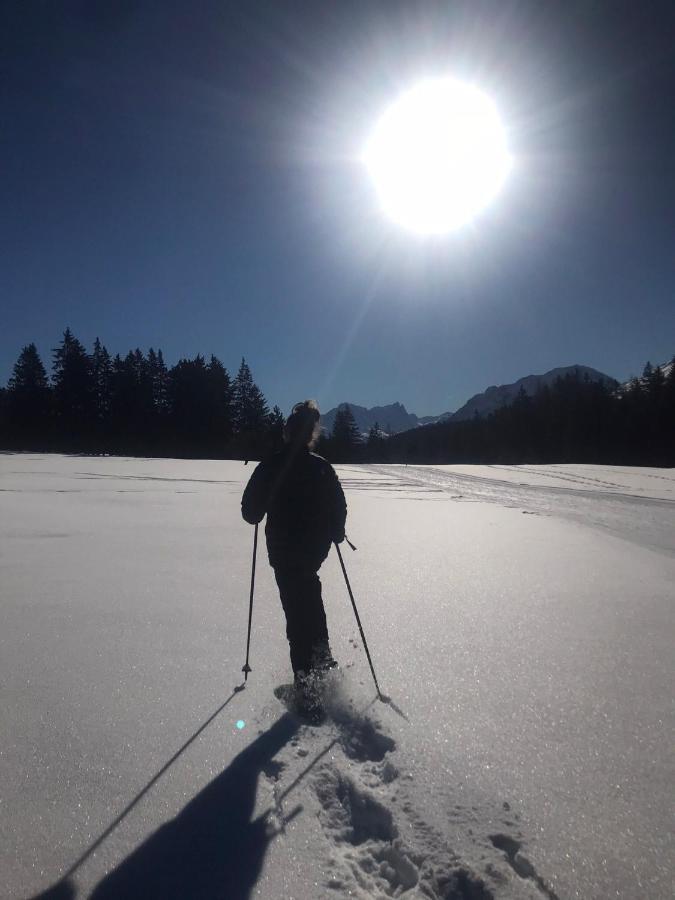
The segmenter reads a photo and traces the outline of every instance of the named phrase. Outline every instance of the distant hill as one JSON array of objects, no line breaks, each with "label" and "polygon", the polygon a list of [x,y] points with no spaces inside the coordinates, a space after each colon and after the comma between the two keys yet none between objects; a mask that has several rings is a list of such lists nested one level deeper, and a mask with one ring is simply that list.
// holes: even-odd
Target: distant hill
[{"label": "distant hill", "polygon": [[[415,414],[409,413],[401,403],[396,402],[388,405],[367,408],[351,403],[347,404],[350,408],[360,432],[364,434],[368,433],[371,427],[377,423],[380,429],[385,432],[396,433],[408,430],[417,426],[421,421]],[[321,425],[329,434],[332,429],[337,410],[337,406],[321,416]]]},{"label": "distant hill", "polygon": [[534,396],[540,388],[546,385],[550,386],[559,377],[563,378],[568,375],[577,375],[581,378],[588,377],[590,381],[603,382],[613,386],[617,382],[611,377],[592,368],[581,365],[556,368],[542,375],[528,375],[511,384],[489,387],[482,393],[475,395],[450,417],[454,422],[473,418],[476,414],[480,417],[488,415],[513,402],[522,388],[528,396]]},{"label": "distant hill", "polygon": [[[528,395],[533,396],[539,388],[553,383],[556,378],[576,373],[582,378],[586,376],[593,381],[601,381],[615,386],[616,380],[592,368],[581,365],[556,368],[542,375],[528,375],[511,384],[489,387],[482,393],[475,395],[454,413],[446,412],[438,416],[419,417],[415,414],[407,411],[404,405],[398,402],[383,406],[368,408],[352,403],[348,403],[360,432],[365,435],[376,422],[381,430],[392,434],[396,434],[423,425],[444,421],[455,420],[459,421],[473,418],[476,413],[480,417],[488,415],[496,410],[513,402],[522,387]],[[321,416],[322,427],[328,433],[332,431],[337,406]]]}]

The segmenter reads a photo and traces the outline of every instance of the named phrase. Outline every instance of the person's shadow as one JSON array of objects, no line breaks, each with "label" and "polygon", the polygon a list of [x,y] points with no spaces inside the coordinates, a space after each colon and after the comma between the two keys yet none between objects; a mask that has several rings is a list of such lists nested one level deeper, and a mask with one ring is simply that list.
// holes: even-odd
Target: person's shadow
[{"label": "person's shadow", "polygon": [[[273,837],[267,811],[252,821],[258,775],[298,730],[298,723],[285,713],[275,724],[244,749],[221,774],[206,787],[172,820],[159,828],[99,883],[90,895],[91,900],[204,900],[247,900],[259,876],[267,848]],[[69,878],[43,894],[40,898],[75,896],[74,888]]]}]

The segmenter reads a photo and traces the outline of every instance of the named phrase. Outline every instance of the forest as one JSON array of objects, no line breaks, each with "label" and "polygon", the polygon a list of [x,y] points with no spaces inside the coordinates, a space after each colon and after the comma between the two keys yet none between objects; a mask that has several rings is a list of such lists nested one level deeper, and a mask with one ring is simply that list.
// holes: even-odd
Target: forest
[{"label": "forest", "polygon": [[[243,357],[234,377],[216,356],[185,358],[168,368],[161,350],[133,350],[113,357],[97,337],[90,353],[68,327],[53,355],[50,378],[34,342],[22,348],[6,388],[0,388],[0,447],[5,450],[143,456],[258,459],[282,447],[284,415],[277,405],[271,409]],[[578,462],[635,465],[672,466],[675,459],[675,360],[666,366],[645,365],[642,375],[625,385],[601,383],[569,374],[531,396],[522,390],[514,402],[487,416],[467,421],[444,421],[389,436],[375,424],[368,435],[360,434],[348,405],[339,406],[331,432],[321,434],[316,451],[335,462],[450,463],[529,463]]]}]

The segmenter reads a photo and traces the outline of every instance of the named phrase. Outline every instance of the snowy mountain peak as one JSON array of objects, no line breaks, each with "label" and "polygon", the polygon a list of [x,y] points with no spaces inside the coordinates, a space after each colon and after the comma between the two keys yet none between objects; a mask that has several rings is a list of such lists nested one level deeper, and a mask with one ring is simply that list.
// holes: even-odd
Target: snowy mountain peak
[{"label": "snowy mountain peak", "polygon": [[[387,405],[368,408],[351,403],[347,403],[353,415],[360,432],[367,433],[376,423],[381,430],[389,433],[396,433],[416,427],[419,421],[418,417],[412,413],[408,413],[404,405],[399,402],[395,402]],[[337,409],[337,406],[321,416],[322,427],[329,433],[332,429]]]},{"label": "snowy mountain peak", "polygon": [[[489,386],[486,390],[473,396],[459,409],[454,413],[446,412],[438,416],[419,417],[415,414],[407,411],[404,405],[397,401],[387,405],[368,408],[352,403],[348,403],[360,432],[365,436],[376,423],[383,432],[394,434],[420,426],[442,421],[471,419],[474,415],[485,416],[514,401],[522,388],[529,396],[534,396],[541,387],[553,384],[556,378],[571,375],[615,385],[615,379],[593,368],[578,363],[571,366],[555,368],[541,375],[534,374],[526,376],[511,384]],[[329,434],[333,428],[337,406],[322,415],[321,423],[325,432]],[[666,366],[661,367],[666,375]]]},{"label": "snowy mountain peak", "polygon": [[483,392],[472,397],[450,417],[454,420],[463,420],[470,419],[477,415],[482,417],[488,415],[502,407],[508,405],[514,401],[522,388],[528,396],[534,396],[541,387],[552,385],[557,378],[563,378],[569,375],[575,375],[581,378],[587,377],[592,381],[598,381],[614,384],[615,380],[607,375],[587,366],[576,364],[568,367],[558,367],[540,375],[528,375],[510,384],[490,386]]}]

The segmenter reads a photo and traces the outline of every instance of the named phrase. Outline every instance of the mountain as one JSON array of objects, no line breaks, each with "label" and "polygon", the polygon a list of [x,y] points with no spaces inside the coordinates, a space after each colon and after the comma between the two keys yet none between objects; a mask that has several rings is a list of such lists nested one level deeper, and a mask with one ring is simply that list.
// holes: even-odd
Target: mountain
[{"label": "mountain", "polygon": [[550,386],[558,377],[563,378],[568,375],[576,375],[581,378],[588,376],[588,380],[604,382],[612,386],[616,384],[616,380],[592,368],[581,365],[556,368],[542,375],[528,375],[511,384],[489,387],[482,393],[474,395],[459,409],[455,413],[448,417],[454,421],[459,421],[473,418],[476,414],[480,417],[488,415],[500,408],[509,405],[515,400],[522,388],[528,396],[534,396],[540,388],[546,385]]},{"label": "mountain", "polygon": [[[675,356],[667,362],[652,366],[654,369],[659,368],[665,378],[669,378],[674,365],[675,365]],[[620,390],[625,391],[629,389],[633,379],[631,378],[624,382],[620,386]],[[642,375],[638,377],[638,381],[644,385],[647,379]]]},{"label": "mountain", "polygon": [[[387,432],[394,433],[408,430],[415,427],[422,422],[415,414],[409,413],[401,403],[396,402],[388,405],[367,408],[351,403],[347,404],[350,408],[360,432],[367,434],[372,426],[377,423],[380,429]],[[324,430],[330,433],[332,429],[337,409],[337,406],[321,416],[321,424]],[[431,421],[436,421],[432,417]]]},{"label": "mountain", "polygon": [[[420,426],[442,421],[455,420],[459,421],[472,418],[476,413],[480,416],[488,415],[501,407],[513,403],[522,387],[528,395],[533,396],[539,388],[553,383],[556,378],[576,373],[580,377],[588,376],[591,381],[602,381],[612,385],[616,385],[616,380],[592,368],[581,365],[555,368],[542,375],[529,375],[511,384],[488,387],[483,393],[475,395],[454,413],[446,412],[438,416],[419,417],[413,413],[409,413],[401,403],[397,402],[387,405],[368,408],[352,403],[348,403],[360,432],[365,435],[376,422],[381,430],[394,434]],[[321,416],[321,422],[323,430],[330,434],[334,422],[337,406]]]}]

